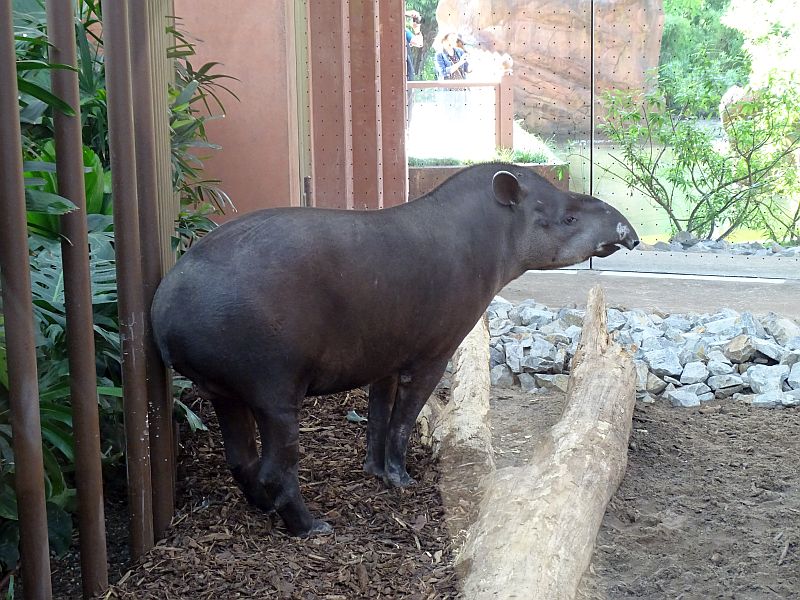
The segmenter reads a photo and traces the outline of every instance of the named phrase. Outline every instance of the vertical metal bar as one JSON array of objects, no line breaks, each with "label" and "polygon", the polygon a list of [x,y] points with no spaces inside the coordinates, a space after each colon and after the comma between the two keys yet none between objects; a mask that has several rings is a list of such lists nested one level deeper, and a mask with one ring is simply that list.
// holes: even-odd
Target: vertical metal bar
[{"label": "vertical metal bar", "polygon": [[[67,102],[77,113],[71,117],[54,110],[55,137],[58,189],[60,194],[70,199],[80,209],[61,217],[63,263],[72,410],[76,453],[76,473],[82,588],[85,599],[92,597],[108,588],[108,578],[97,392],[91,285],[90,280],[85,190],[83,170],[81,121],[79,107],[78,75],[75,71],[53,70],[51,74],[53,93]],[[47,0],[48,35],[51,62],[77,66],[75,34],[72,3],[55,0]]]},{"label": "vertical metal bar", "polygon": [[2,293],[8,367],[10,415],[15,456],[15,480],[21,541],[22,579],[25,597],[30,600],[49,600],[52,596],[45,497],[37,370],[34,340],[32,302],[28,257],[27,231],[22,166],[18,96],[11,2],[0,2],[0,285]]},{"label": "vertical metal bar", "polygon": [[589,163],[589,195],[593,195],[594,183],[593,170],[594,164],[595,126],[595,28],[595,5],[594,0],[590,0],[590,100],[590,134]]},{"label": "vertical metal bar", "polygon": [[104,47],[106,59],[106,79],[107,87],[114,215],[120,334],[122,345],[123,386],[129,507],[131,526],[131,556],[135,560],[153,546],[152,499],[144,349],[145,316],[142,281],[141,254],[137,200],[136,170],[127,3],[119,0],[104,0],[102,4]]},{"label": "vertical metal bar", "polygon": [[158,178],[156,158],[156,137],[153,102],[153,81],[151,55],[150,21],[147,9],[142,3],[129,1],[130,33],[131,47],[136,49],[132,54],[132,76],[137,83],[133,91],[137,185],[139,205],[139,220],[142,257],[142,277],[145,312],[145,360],[147,376],[147,393],[150,405],[150,432],[151,474],[153,489],[153,505],[154,537],[161,538],[170,524],[174,511],[172,416],[172,398],[168,388],[168,376],[152,336],[149,315],[149,307],[162,276],[159,220],[158,215]]}]

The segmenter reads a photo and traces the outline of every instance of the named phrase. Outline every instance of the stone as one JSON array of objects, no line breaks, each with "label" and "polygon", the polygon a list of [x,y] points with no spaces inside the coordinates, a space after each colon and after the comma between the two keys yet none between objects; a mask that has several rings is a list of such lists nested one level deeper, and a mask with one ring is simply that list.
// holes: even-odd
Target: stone
[{"label": "stone", "polygon": [[790,370],[787,380],[788,385],[795,390],[800,390],[800,362],[793,364]]},{"label": "stone", "polygon": [[703,382],[709,377],[709,371],[704,363],[699,361],[697,361],[686,364],[680,377],[680,382],[683,384],[691,384]]},{"label": "stone", "polygon": [[549,373],[554,370],[555,364],[554,359],[539,356],[535,354],[529,354],[522,358],[520,365],[522,371],[530,373]]},{"label": "stone", "polygon": [[743,384],[729,387],[719,388],[713,392],[715,397],[719,399],[722,399],[730,397],[743,391],[745,387]]},{"label": "stone", "polygon": [[697,395],[698,399],[701,403],[707,402],[715,399],[716,397],[714,392],[708,392]]},{"label": "stone", "polygon": [[666,389],[668,384],[664,381],[652,373],[649,373],[647,379],[646,387],[646,391],[651,394],[658,395],[662,393]]},{"label": "stone", "polygon": [[700,240],[694,236],[690,232],[684,231],[677,231],[670,241],[672,242],[681,244],[685,248],[693,246],[699,242]]},{"label": "stone", "polygon": [[670,391],[665,394],[666,398],[671,402],[673,406],[680,407],[695,407],[700,405],[700,401],[697,395],[691,392],[680,389]]},{"label": "stone", "polygon": [[489,321],[489,332],[491,337],[497,337],[507,333],[514,327],[514,323],[507,318],[497,316]]},{"label": "stone", "polygon": [[648,393],[644,393],[642,396],[637,395],[637,401],[642,403],[643,404],[654,404],[656,400],[653,396]]},{"label": "stone", "polygon": [[665,319],[663,323],[666,327],[674,329],[684,333],[689,331],[692,329],[692,325],[691,321],[687,318],[683,316],[679,315],[671,315]]},{"label": "stone", "polygon": [[790,319],[778,316],[774,313],[769,313],[761,321],[764,328],[770,336],[774,338],[776,342],[782,346],[787,346],[791,338],[800,337],[800,326]]},{"label": "stone", "polygon": [[522,325],[526,326],[535,325],[538,327],[545,325],[555,320],[556,314],[550,311],[535,308],[527,306],[524,306],[518,309],[518,314]]},{"label": "stone", "polygon": [[525,373],[521,373],[518,377],[520,385],[523,391],[527,392],[531,392],[536,390],[539,388],[536,384],[535,379],[532,375]]},{"label": "stone", "polygon": [[722,376],[730,374],[734,372],[734,367],[730,363],[712,360],[707,364],[707,368],[711,376]]},{"label": "stone", "polygon": [[585,311],[576,309],[561,309],[558,314],[558,319],[562,321],[567,326],[571,326],[582,327]]},{"label": "stone", "polygon": [[509,312],[515,307],[512,303],[500,296],[495,296],[487,309],[488,312],[496,317],[507,319]]},{"label": "stone", "polygon": [[644,358],[653,373],[661,376],[668,375],[674,377],[680,377],[683,369],[677,353],[671,349],[662,349],[648,352],[645,352]]},{"label": "stone", "polygon": [[759,338],[766,338],[768,334],[760,322],[749,312],[742,312],[739,318],[743,333]]},{"label": "stone", "polygon": [[789,367],[785,365],[766,366],[764,365],[753,365],[747,370],[744,378],[749,384],[751,389],[757,394],[763,394],[772,391],[782,391],[782,382],[787,379],[789,374]]},{"label": "stone", "polygon": [[711,388],[704,383],[695,383],[688,385],[684,386],[681,388],[685,391],[691,392],[699,396],[711,392]]},{"label": "stone", "polygon": [[737,317],[729,317],[709,322],[705,326],[705,332],[714,335],[720,335],[726,337],[733,337],[743,332],[742,330],[741,320]]},{"label": "stone", "polygon": [[724,353],[719,350],[711,350],[707,357],[709,361],[715,361],[725,363],[730,365],[731,363],[729,359],[724,355]]},{"label": "stone", "polygon": [[490,367],[500,364],[505,364],[505,354],[502,349],[492,346],[490,349]]},{"label": "stone", "polygon": [[647,387],[648,377],[650,374],[647,364],[641,361],[635,361],[634,364],[636,376],[636,391],[646,391]]},{"label": "stone", "polygon": [[724,355],[733,363],[744,363],[751,360],[756,350],[749,335],[739,335],[728,342],[723,349]]},{"label": "stone", "polygon": [[756,394],[752,399],[752,405],[760,407],[769,408],[781,405],[783,404],[784,394],[782,391],[775,390],[771,390],[767,392]]},{"label": "stone", "polygon": [[490,372],[491,385],[493,386],[502,388],[507,387],[512,387],[514,383],[514,375],[506,364],[501,364],[492,368]]},{"label": "stone", "polygon": [[535,381],[538,386],[561,391],[566,393],[569,376],[564,374],[548,375],[540,375],[535,375]]},{"label": "stone", "polygon": [[782,401],[783,406],[790,407],[795,407],[800,406],[800,390],[796,389],[788,392],[784,392],[783,396]]},{"label": "stone", "polygon": [[622,329],[627,324],[627,320],[623,312],[617,309],[611,308],[607,310],[607,328],[609,332]]},{"label": "stone", "polygon": [[792,350],[783,355],[781,359],[780,364],[785,364],[790,367],[795,364],[800,363],[800,351]]},{"label": "stone", "polygon": [[524,356],[524,347],[519,343],[507,343],[505,346],[505,351],[506,363],[512,372],[516,374],[520,373],[522,370],[521,362]]},{"label": "stone", "polygon": [[712,376],[707,379],[707,384],[713,391],[722,390],[728,388],[743,386],[744,382],[742,378],[736,375],[730,374],[725,375]]},{"label": "stone", "polygon": [[764,339],[752,338],[752,344],[756,351],[775,362],[779,362],[785,352],[782,347],[775,343]]}]

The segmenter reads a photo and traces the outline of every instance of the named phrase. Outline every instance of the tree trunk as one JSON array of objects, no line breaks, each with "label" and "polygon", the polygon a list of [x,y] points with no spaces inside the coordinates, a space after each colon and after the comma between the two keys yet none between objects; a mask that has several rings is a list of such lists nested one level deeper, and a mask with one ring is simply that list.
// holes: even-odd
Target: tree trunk
[{"label": "tree trunk", "polygon": [[466,571],[464,590],[466,598],[516,598],[554,600],[574,598],[580,580],[591,559],[595,540],[606,506],[622,479],[626,467],[628,442],[635,399],[635,376],[632,358],[607,336],[604,294],[599,286],[591,290],[580,344],[573,362],[567,393],[567,402],[560,421],[540,440],[530,465],[500,469],[488,479],[477,522],[469,531],[467,541],[459,559],[459,566]]}]

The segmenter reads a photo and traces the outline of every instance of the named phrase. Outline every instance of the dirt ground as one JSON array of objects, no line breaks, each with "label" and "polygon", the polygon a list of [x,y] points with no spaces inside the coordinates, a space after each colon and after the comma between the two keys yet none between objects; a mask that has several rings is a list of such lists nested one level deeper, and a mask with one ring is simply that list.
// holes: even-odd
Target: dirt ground
[{"label": "dirt ground", "polygon": [[[442,518],[443,510],[437,486],[438,473],[428,451],[412,440],[407,467],[419,484],[406,490],[387,490],[381,482],[361,471],[365,452],[365,425],[344,418],[351,409],[366,416],[366,394],[360,392],[307,400],[301,413],[301,489],[311,511],[332,523],[335,533],[304,540],[289,537],[277,517],[270,517],[249,506],[234,483],[225,464],[221,440],[211,406],[201,401],[194,407],[209,425],[210,431],[186,435],[179,468],[180,509],[167,538],[135,565],[124,566],[125,518],[119,502],[110,504],[108,518],[112,528],[109,540],[112,562],[112,587],[104,597],[137,600],[276,598],[347,600],[355,598],[404,598],[426,600],[456,597],[456,582],[452,567],[452,545]],[[54,598],[81,598],[74,553],[55,565]]]},{"label": "dirt ground", "polygon": [[[106,598],[135,599],[321,598],[348,600],[356,598],[457,598],[458,580],[452,565],[458,540],[449,538],[437,483],[442,479],[428,452],[414,441],[409,456],[409,471],[420,483],[408,491],[391,491],[361,471],[365,442],[364,426],[344,419],[350,409],[367,414],[363,392],[307,401],[303,411],[301,475],[304,495],[313,511],[333,523],[334,534],[300,541],[286,536],[280,522],[249,507],[228,474],[212,410],[201,402],[198,407],[212,430],[185,437],[179,477],[181,484],[180,511],[167,538],[135,566],[124,566],[125,517],[118,494],[112,493],[109,511],[114,584]],[[662,403],[636,406],[627,473],[606,514],[591,567],[580,586],[580,600],[665,599],[697,600],[718,598],[744,600],[800,598],[800,469],[799,452],[800,411],[756,409],[732,402],[695,409],[674,409]],[[526,394],[518,390],[495,390],[492,401],[492,424],[497,467],[525,463],[539,434],[558,419],[565,399],[561,393]],[[56,564],[55,598],[80,598],[74,555]],[[474,497],[463,501],[467,513],[474,505]]]},{"label": "dirt ground", "polygon": [[[606,512],[590,569],[582,581],[579,599],[618,600],[630,598],[684,600],[727,599],[748,600],[800,598],[800,442],[800,411],[755,408],[731,401],[693,409],[672,408],[663,403],[636,406],[626,475]],[[492,397],[492,426],[498,467],[526,463],[536,437],[559,418],[565,395],[558,393],[526,394],[518,390],[497,390]]]}]

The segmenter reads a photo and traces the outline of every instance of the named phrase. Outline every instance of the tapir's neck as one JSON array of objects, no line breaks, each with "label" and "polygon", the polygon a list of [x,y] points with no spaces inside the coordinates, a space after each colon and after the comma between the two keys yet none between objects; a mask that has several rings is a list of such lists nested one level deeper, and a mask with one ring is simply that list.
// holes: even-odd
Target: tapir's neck
[{"label": "tapir's neck", "polygon": [[472,193],[462,197],[446,196],[435,192],[403,206],[403,211],[416,222],[429,229],[427,235],[432,244],[433,259],[449,261],[452,268],[452,277],[457,280],[458,286],[468,290],[472,297],[487,305],[504,286],[524,272],[525,268],[520,258],[519,240],[524,224],[520,214],[521,207],[505,207],[498,204],[491,198]]}]

